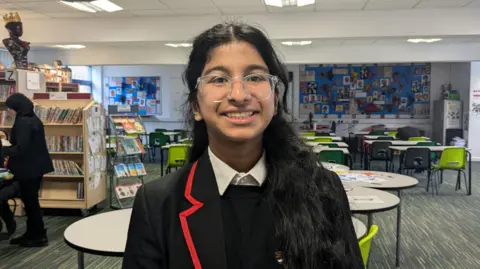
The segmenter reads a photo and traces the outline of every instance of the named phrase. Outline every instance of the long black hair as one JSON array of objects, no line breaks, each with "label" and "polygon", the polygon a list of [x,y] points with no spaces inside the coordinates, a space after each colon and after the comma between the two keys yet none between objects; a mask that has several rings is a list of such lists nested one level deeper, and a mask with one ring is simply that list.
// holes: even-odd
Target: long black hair
[{"label": "long black hair", "polygon": [[[286,268],[297,269],[308,269],[331,268],[339,269],[348,268],[348,258],[339,246],[339,240],[334,225],[328,219],[332,214],[336,214],[334,208],[326,208],[328,204],[337,204],[333,200],[337,199],[330,191],[331,185],[318,167],[314,155],[305,147],[283,115],[286,110],[288,83],[286,68],[279,59],[271,43],[262,31],[249,25],[240,23],[226,23],[216,25],[195,38],[187,67],[184,74],[184,80],[188,86],[189,92],[186,107],[186,120],[192,129],[193,143],[190,154],[190,161],[194,162],[200,158],[207,148],[209,143],[205,121],[195,121],[191,106],[197,102],[197,78],[201,76],[204,66],[209,60],[210,54],[216,47],[236,41],[247,42],[257,49],[269,69],[270,74],[277,76],[283,85],[285,94],[278,101],[276,114],[263,133],[263,144],[266,154],[267,178],[269,185],[267,199],[272,207],[275,220],[275,236],[280,241],[281,249],[284,253]],[[325,184],[315,182],[319,178],[324,178]],[[281,90],[277,87],[276,92]]]}]

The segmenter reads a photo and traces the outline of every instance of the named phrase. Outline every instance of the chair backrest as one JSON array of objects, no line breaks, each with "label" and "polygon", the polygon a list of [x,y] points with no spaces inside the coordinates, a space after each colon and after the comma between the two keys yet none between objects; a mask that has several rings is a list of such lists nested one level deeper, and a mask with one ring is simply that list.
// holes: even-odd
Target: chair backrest
[{"label": "chair backrest", "polygon": [[300,133],[300,136],[304,136],[302,137],[309,136],[315,136],[315,132],[304,132]]},{"label": "chair backrest", "polygon": [[461,147],[457,147],[453,148],[447,148],[443,151],[441,156],[440,159],[439,167],[442,169],[449,169],[456,170],[465,169],[466,163],[466,152],[465,148]]},{"label": "chair backrest", "polygon": [[168,154],[168,164],[169,166],[178,167],[185,165],[187,162],[188,156],[187,158],[190,147],[189,145],[184,145],[181,144],[177,145],[172,145],[169,147]]},{"label": "chair backrest", "polygon": [[155,129],[155,132],[166,132],[169,130],[165,129]]},{"label": "chair backrest", "polygon": [[410,141],[427,141],[427,139],[423,137],[411,137],[407,140]]},{"label": "chair backrest", "polygon": [[344,152],[340,150],[331,150],[326,151],[320,151],[319,156],[319,162],[327,162],[341,164],[345,164],[345,161]]},{"label": "chair backrest", "polygon": [[374,237],[377,233],[379,229],[377,225],[372,225],[368,234],[363,238],[359,241],[359,245],[363,261],[365,266],[367,265],[371,248],[371,245]]},{"label": "chair backrest", "polygon": [[384,135],[385,133],[385,131],[372,131],[368,134],[371,135],[376,135],[376,136],[380,135]]},{"label": "chair backrest", "polygon": [[388,149],[391,145],[391,142],[383,141],[376,141],[371,144],[370,153],[370,155],[372,159],[384,159],[388,157]]},{"label": "chair backrest", "polygon": [[321,137],[319,138],[315,138],[314,142],[331,142],[333,141],[332,138],[328,137]]},{"label": "chair backrest", "polygon": [[387,133],[387,137],[388,136],[396,137],[396,136],[398,132],[396,131],[392,132]]},{"label": "chair backrest", "polygon": [[409,169],[430,169],[431,165],[430,158],[431,157],[430,150],[427,148],[416,148],[412,147],[407,149],[404,156],[404,163],[403,161],[404,167],[402,168]]},{"label": "chair backrest", "polygon": [[164,134],[162,133],[164,132],[152,132],[154,133],[149,133],[149,146],[154,147],[160,147],[166,145],[169,137]]},{"label": "chair backrest", "polygon": [[330,136],[330,133],[324,132],[315,132],[315,136]]},{"label": "chair backrest", "polygon": [[436,146],[436,142],[432,141],[422,141],[420,142],[419,142],[415,145],[418,146]]},{"label": "chair backrest", "polygon": [[394,137],[390,136],[380,136],[376,139],[379,140],[386,140],[391,141],[389,140],[394,140]]},{"label": "chair backrest", "polygon": [[330,144],[326,144],[326,146],[328,146],[330,148],[339,148],[338,144],[334,143]]}]

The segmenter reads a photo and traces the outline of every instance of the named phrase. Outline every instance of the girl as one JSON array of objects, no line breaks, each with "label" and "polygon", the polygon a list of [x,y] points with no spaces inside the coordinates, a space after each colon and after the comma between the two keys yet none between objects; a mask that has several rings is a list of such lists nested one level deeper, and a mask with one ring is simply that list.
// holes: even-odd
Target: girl
[{"label": "girl", "polygon": [[278,268],[301,269],[349,269],[364,268],[354,231],[346,195],[338,176],[318,166],[315,157],[301,142],[281,113],[286,102],[286,94],[281,98],[280,89],[287,93],[287,75],[270,42],[260,30],[246,24],[219,24],[201,34],[195,39],[184,76],[189,88],[187,120],[192,124],[193,142],[190,154],[190,163],[178,171],[141,187],[137,194],[132,213],[123,265],[125,269],[146,268],[179,269],[191,268],[220,269],[259,269]]}]

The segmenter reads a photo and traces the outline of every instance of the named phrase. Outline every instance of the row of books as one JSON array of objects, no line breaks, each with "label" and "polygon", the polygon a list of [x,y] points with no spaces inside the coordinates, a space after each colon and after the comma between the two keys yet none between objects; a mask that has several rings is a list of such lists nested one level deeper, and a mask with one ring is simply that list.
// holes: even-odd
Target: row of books
[{"label": "row of books", "polygon": [[143,134],[146,132],[144,127],[142,123],[140,122],[138,118],[134,117],[116,116],[112,116],[112,119],[115,125],[116,130],[117,134],[119,134],[123,132],[127,134]]},{"label": "row of books", "polygon": [[11,115],[5,110],[1,111],[0,112],[0,126],[11,125],[13,125],[14,121],[14,117]]},{"label": "row of books", "polygon": [[46,136],[46,141],[48,149],[51,152],[82,152],[83,150],[83,137],[81,136]]},{"label": "row of books", "polygon": [[62,160],[54,159],[53,162],[54,170],[56,170],[48,175],[83,175],[83,172],[79,165],[73,161],[66,160]]},{"label": "row of books", "polygon": [[116,176],[120,178],[123,177],[143,176],[147,175],[147,173],[143,163],[131,163],[127,164],[121,163],[120,164],[116,164],[114,167]]},{"label": "row of books", "polygon": [[145,153],[145,150],[140,140],[135,138],[122,138],[118,144],[117,142],[117,153],[119,156],[128,155],[141,154]]},{"label": "row of books", "polygon": [[77,187],[77,199],[84,199],[84,183],[82,182],[78,182]]},{"label": "row of books", "polygon": [[83,112],[83,108],[70,109],[66,109],[58,107],[49,107],[38,105],[33,109],[35,113],[44,123],[73,123],[73,124],[82,122]]},{"label": "row of books", "polygon": [[14,84],[0,84],[0,100],[1,100],[5,101],[10,95],[16,92],[16,88]]}]

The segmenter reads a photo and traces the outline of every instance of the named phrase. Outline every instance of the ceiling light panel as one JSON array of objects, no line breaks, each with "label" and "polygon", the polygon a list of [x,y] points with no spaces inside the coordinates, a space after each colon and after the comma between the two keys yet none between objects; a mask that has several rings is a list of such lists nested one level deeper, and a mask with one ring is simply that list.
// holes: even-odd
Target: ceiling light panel
[{"label": "ceiling light panel", "polygon": [[63,0],[60,3],[79,10],[81,11],[93,13],[105,11],[106,12],[114,12],[123,10],[123,8],[116,4],[108,0],[83,1]]}]

